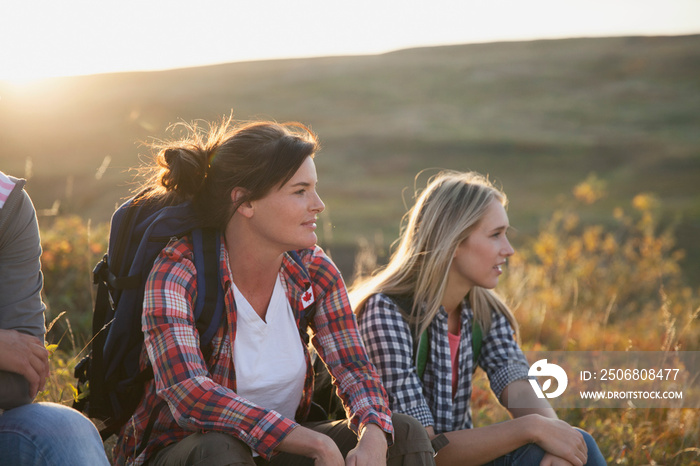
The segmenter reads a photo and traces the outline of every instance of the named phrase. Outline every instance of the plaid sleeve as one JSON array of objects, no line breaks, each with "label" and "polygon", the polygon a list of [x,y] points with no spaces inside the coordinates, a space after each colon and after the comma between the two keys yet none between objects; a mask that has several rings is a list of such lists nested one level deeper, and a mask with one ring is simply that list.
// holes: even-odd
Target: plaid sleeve
[{"label": "plaid sleeve", "polygon": [[193,317],[192,304],[196,298],[195,268],[191,260],[191,251],[189,244],[182,240],[165,248],[156,261],[147,281],[145,293],[142,326],[145,336],[145,344],[154,372],[157,395],[166,401],[175,420],[180,427],[189,431],[218,431],[227,433],[243,441],[265,458],[270,458],[274,449],[297,424],[273,411],[264,409],[240,397],[232,390],[214,382],[203,359],[199,346],[199,338]]},{"label": "plaid sleeve", "polygon": [[390,407],[393,411],[410,415],[418,420],[425,426],[434,425],[434,418],[424,397],[421,383],[417,375],[413,358],[413,340],[409,326],[403,317],[394,301],[382,294],[375,294],[367,300],[359,321],[359,326],[367,351],[379,374],[389,395]]},{"label": "plaid sleeve", "polygon": [[528,362],[513,335],[513,330],[505,316],[499,313],[492,312],[492,325],[488,334],[484,339],[479,364],[487,374],[493,391],[499,400],[504,388],[514,381],[528,378]]},{"label": "plaid sleeve", "polygon": [[317,300],[317,309],[311,324],[314,334],[311,341],[332,375],[340,397],[346,409],[351,428],[357,433],[366,425],[370,423],[376,424],[393,438],[393,427],[385,390],[365,350],[357,327],[357,323],[348,299],[346,288],[337,268],[321,250],[317,248],[308,267]]}]

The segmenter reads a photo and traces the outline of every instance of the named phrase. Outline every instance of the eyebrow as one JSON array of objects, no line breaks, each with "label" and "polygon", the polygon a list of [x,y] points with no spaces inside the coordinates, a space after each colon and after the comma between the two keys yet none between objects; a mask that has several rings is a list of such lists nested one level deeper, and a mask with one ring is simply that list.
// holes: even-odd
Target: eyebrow
[{"label": "eyebrow", "polygon": [[[295,183],[291,184],[287,184],[285,185],[287,189],[306,188],[310,188],[318,185],[318,180],[314,181],[316,182],[304,181],[299,181]],[[282,187],[279,188],[282,189]]]}]

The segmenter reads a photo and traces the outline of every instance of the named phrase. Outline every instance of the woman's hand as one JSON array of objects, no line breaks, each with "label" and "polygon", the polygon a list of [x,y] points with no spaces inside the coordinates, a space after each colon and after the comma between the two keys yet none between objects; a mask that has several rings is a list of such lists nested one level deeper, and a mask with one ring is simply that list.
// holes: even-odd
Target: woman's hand
[{"label": "woman's hand", "polygon": [[14,330],[0,330],[0,369],[19,374],[26,378],[29,383],[31,399],[35,397],[39,390],[43,390],[49,371],[48,353],[41,340],[33,336],[21,333]]},{"label": "woman's hand", "polygon": [[536,418],[539,425],[533,430],[536,436],[535,443],[550,454],[544,457],[550,462],[541,464],[557,465],[566,463],[557,462],[559,460],[565,460],[569,463],[575,466],[579,466],[584,465],[587,461],[587,446],[582,434],[577,430],[564,421],[539,416]]},{"label": "woman's hand", "polygon": [[354,449],[349,452],[345,461],[346,466],[375,466],[385,465],[388,446],[387,441],[386,434],[380,427],[375,424],[367,424],[363,430],[357,445]]},{"label": "woman's hand", "polygon": [[309,457],[313,459],[316,466],[344,466],[345,463],[341,453],[333,440],[326,435],[301,426],[296,426],[280,443],[277,448],[278,451],[290,453]]},{"label": "woman's hand", "polygon": [[587,447],[582,434],[567,423],[558,419],[554,411],[546,400],[537,398],[526,379],[515,381],[508,385],[501,395],[501,399],[504,406],[521,406],[526,408],[508,408],[514,417],[527,423],[526,431],[531,433],[534,438],[529,439],[548,452],[541,464],[553,465],[566,464],[581,465],[587,462]]},{"label": "woman's hand", "polygon": [[553,455],[549,453],[546,453],[540,463],[540,466],[571,466],[573,464],[563,459]]}]

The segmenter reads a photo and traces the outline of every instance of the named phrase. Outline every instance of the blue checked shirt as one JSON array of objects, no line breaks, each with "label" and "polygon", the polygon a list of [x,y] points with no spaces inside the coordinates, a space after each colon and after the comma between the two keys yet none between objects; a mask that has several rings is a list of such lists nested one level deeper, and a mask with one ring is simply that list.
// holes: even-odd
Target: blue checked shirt
[{"label": "blue checked shirt", "polygon": [[[452,375],[448,334],[448,315],[442,307],[428,328],[430,349],[422,384],[416,372],[412,334],[408,324],[400,312],[395,302],[383,294],[376,294],[369,298],[359,321],[360,332],[371,360],[375,365],[388,394],[391,411],[412,415],[425,426],[433,426],[436,433],[440,433],[472,428],[470,401],[472,390],[472,377],[476,367],[473,361],[471,339],[473,313],[466,300],[462,302],[461,319],[461,336],[459,347],[458,387],[453,400],[452,393]],[[491,330],[484,336],[478,364],[487,373],[491,388],[498,398],[507,385],[519,379],[526,379],[529,367],[526,359],[513,336],[513,331],[504,315],[493,312]]]}]

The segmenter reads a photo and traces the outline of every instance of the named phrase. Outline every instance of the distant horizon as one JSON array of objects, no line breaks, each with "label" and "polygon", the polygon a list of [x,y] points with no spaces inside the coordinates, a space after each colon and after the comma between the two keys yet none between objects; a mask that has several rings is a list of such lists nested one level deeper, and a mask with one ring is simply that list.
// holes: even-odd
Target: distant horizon
[{"label": "distant horizon", "polygon": [[294,60],[375,56],[417,49],[477,45],[519,43],[545,41],[555,41],[597,39],[634,38],[645,38],[700,36],[700,31],[692,33],[672,34],[643,34],[555,37],[548,37],[525,39],[508,39],[422,45],[409,46],[371,53],[342,53],[323,55],[275,56],[225,61],[177,65],[158,68],[150,68],[146,67],[139,69],[112,70],[71,74],[61,74],[35,78],[10,79],[3,78],[0,70],[0,83],[29,84],[60,78],[83,77],[117,74],[160,72],[222,66],[233,64],[239,64],[271,61]]},{"label": "distant horizon", "polygon": [[568,0],[532,0],[526,4],[515,0],[436,0],[427,5],[422,2],[358,0],[352,4],[299,0],[291,4],[287,2],[241,3],[234,0],[202,0],[195,6],[188,0],[152,0],[148,2],[105,0],[98,3],[87,0],[65,0],[59,3],[44,0],[0,4],[0,80],[21,83],[48,77],[155,71],[254,61],[320,57],[373,55],[420,47],[578,38],[643,36],[679,36],[700,34],[700,0]]}]

